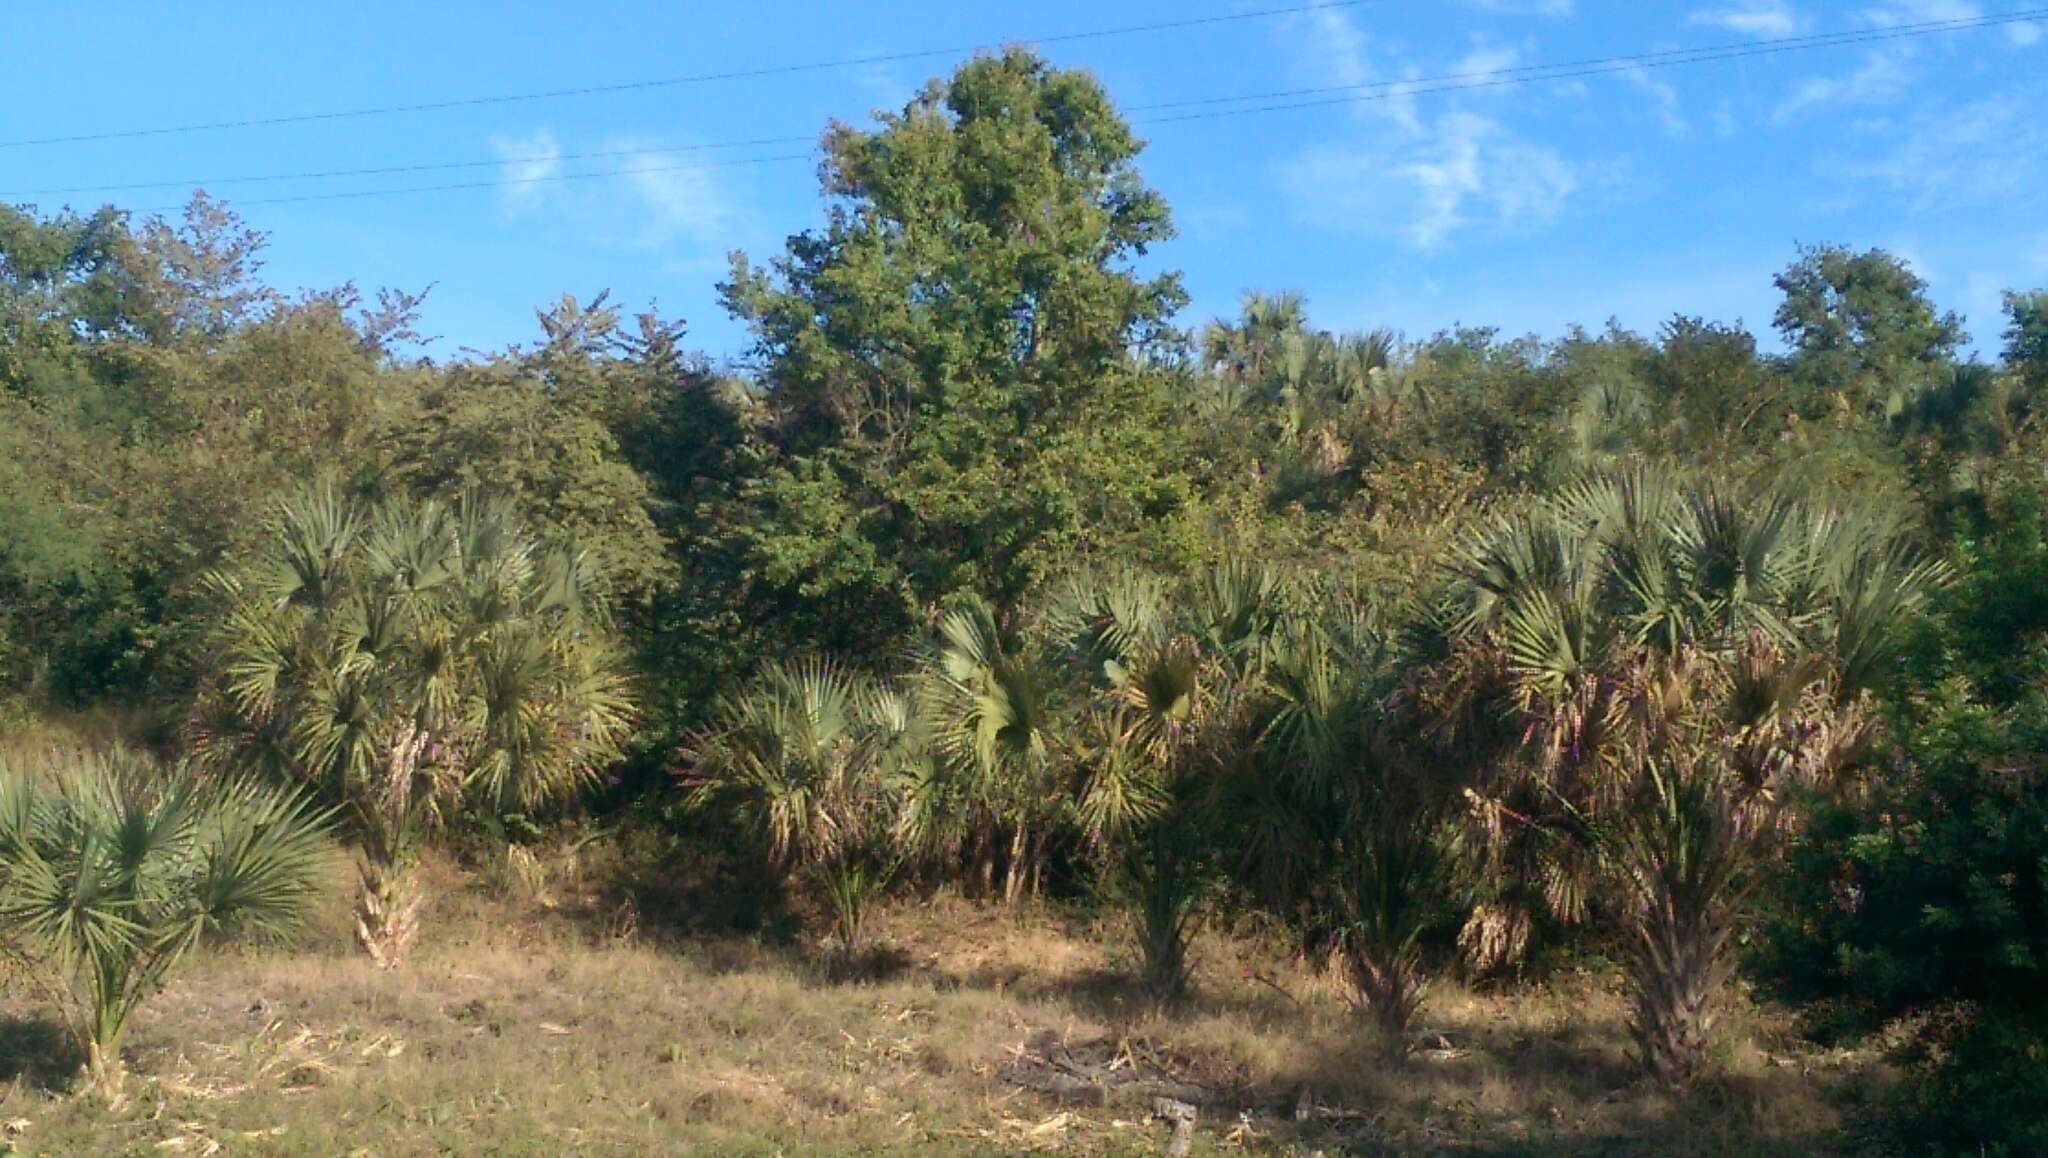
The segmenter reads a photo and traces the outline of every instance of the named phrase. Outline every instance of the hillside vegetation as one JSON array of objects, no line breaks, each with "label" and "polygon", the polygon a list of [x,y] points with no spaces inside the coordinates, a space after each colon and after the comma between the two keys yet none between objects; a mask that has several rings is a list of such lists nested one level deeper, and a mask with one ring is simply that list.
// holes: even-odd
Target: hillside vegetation
[{"label": "hillside vegetation", "polygon": [[1168,201],[1141,176],[1139,142],[1095,79],[1019,50],[978,57],[865,128],[833,123],[820,138],[822,222],[769,256],[736,255],[719,295],[751,342],[730,364],[693,353],[682,321],[568,296],[538,312],[530,344],[441,358],[419,332],[419,296],[277,289],[260,277],[264,239],[203,194],[177,220],[0,206],[0,1045],[8,1142],[38,1152],[1011,1152],[2036,1153],[2048,1148],[2043,952],[2048,950],[2048,537],[2048,291],[2014,290],[1978,346],[1893,254],[1825,244],[1789,252],[1771,353],[1741,326],[1681,315],[1651,333],[1331,332],[1294,293],[1248,292],[1238,314],[1185,328]]}]

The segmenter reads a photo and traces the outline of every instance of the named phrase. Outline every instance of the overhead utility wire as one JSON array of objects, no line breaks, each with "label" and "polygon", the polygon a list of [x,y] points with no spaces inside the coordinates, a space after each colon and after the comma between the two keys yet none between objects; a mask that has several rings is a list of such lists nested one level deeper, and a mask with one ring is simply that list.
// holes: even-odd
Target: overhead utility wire
[{"label": "overhead utility wire", "polygon": [[[706,170],[736,166],[814,160],[811,152],[736,159],[718,162],[640,167],[426,185],[319,193],[235,200],[234,207],[373,198],[406,194],[505,187],[651,174]],[[140,213],[172,212],[182,209],[183,205],[155,206]]]},{"label": "overhead utility wire", "polygon": [[[2048,18],[2048,7],[1986,16],[1920,22],[1876,29],[1797,36],[1431,76],[1221,97],[1184,99],[1125,107],[1131,113],[1348,94],[1335,98],[1136,119],[1133,124],[1165,124],[1238,115],[1498,87],[1589,76],[1920,37]],[[629,157],[660,156],[719,149],[810,144],[815,134],[661,147],[259,175],[41,188],[0,193],[7,198],[386,175]],[[611,176],[700,166],[609,170],[572,176]],[[793,159],[778,156],[743,159],[739,164]],[[448,188],[472,188],[486,183],[461,183]],[[277,198],[243,203],[276,203]]]},{"label": "overhead utility wire", "polygon": [[[7,149],[354,119],[657,89],[751,78],[781,76],[910,61],[975,52],[992,46],[985,43],[669,77],[637,81],[327,111],[0,141],[0,149]],[[1386,0],[1330,0],[1326,3],[1312,3],[1029,38],[1013,38],[1002,43],[1051,44],[1070,43],[1265,19],[1324,9],[1353,8]]]},{"label": "overhead utility wire", "polygon": [[497,158],[273,174],[54,187],[0,193],[0,197],[13,198],[91,192],[112,192],[167,188],[196,187],[401,174],[604,159],[657,156],[725,149],[813,144],[817,134],[804,135],[657,147],[642,147],[583,152]]},{"label": "overhead utility wire", "polygon": [[1497,87],[1812,50],[1905,39],[1986,28],[2048,18],[2048,7],[1994,15],[1922,22],[1885,28],[1781,38],[1479,71],[1223,97],[1188,99],[1127,107],[1129,113],[1338,94],[1350,94],[1314,100],[1134,119],[1133,124],[1162,124],[1229,116],[1379,100],[1402,96]]}]

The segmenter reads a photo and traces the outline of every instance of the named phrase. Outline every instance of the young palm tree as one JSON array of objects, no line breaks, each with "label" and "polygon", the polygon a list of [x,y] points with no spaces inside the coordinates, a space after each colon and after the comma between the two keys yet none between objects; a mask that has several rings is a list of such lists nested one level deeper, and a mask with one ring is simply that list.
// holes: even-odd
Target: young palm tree
[{"label": "young palm tree", "polygon": [[227,605],[212,690],[197,720],[195,747],[215,766],[255,770],[300,781],[340,808],[362,850],[356,931],[363,949],[386,968],[400,965],[417,934],[425,893],[414,867],[420,839],[463,803],[496,812],[528,811],[569,796],[618,755],[632,716],[626,671],[587,566],[574,552],[544,552],[522,534],[508,507],[471,498],[451,506],[394,501],[372,510],[322,486],[285,505],[268,556],[214,580]]},{"label": "young palm tree", "polygon": [[1789,832],[1796,789],[1832,789],[1860,757],[1870,724],[1860,705],[1839,703],[1828,663],[1792,660],[1780,646],[1756,631],[1735,655],[1685,651],[1673,656],[1644,656],[1632,668],[1618,761],[1621,799],[1612,830],[1617,877],[1631,902],[1629,978],[1638,1061],[1653,1078],[1677,1088],[1690,1083],[1705,1059],[1718,994],[1732,966],[1727,950],[1772,858]]},{"label": "young palm tree", "polygon": [[1404,670],[1419,670],[1394,645],[1394,635],[1338,593],[1313,615],[1296,618],[1277,631],[1259,686],[1252,753],[1230,785],[1250,887],[1272,910],[1296,922],[1306,947],[1340,964],[1358,1010],[1375,1018],[1390,1045],[1401,1043],[1426,989],[1421,937],[1448,911],[1459,876],[1449,833],[1464,779],[1462,762],[1446,759],[1412,733],[1417,699],[1403,686]]},{"label": "young palm tree", "polygon": [[1002,895],[1012,903],[1038,888],[1053,837],[1065,820],[1066,800],[1056,780],[1061,764],[1054,727],[1054,685],[1035,647],[1004,632],[987,604],[971,599],[942,618],[938,641],[917,684],[932,741],[930,764],[914,772],[905,818],[906,841],[926,854],[965,855],[984,894],[994,892],[998,860],[1003,868]]},{"label": "young palm tree", "polygon": [[891,882],[900,859],[896,851],[896,809],[903,790],[890,774],[923,763],[914,709],[898,694],[877,688],[826,664],[770,667],[746,687],[722,700],[713,722],[686,754],[685,775],[693,808],[724,802],[762,844],[775,870],[809,876],[832,915],[834,940],[847,959],[859,955],[868,914]]},{"label": "young palm tree", "polygon": [[1278,584],[1262,568],[1243,562],[1228,562],[1181,588],[1130,571],[1075,584],[1053,616],[1083,696],[1072,726],[1074,761],[1082,776],[1075,811],[1085,842],[1103,858],[1112,882],[1131,896],[1140,916],[1145,984],[1154,997],[1167,1003],[1184,997],[1188,984],[1187,948],[1201,903],[1216,876],[1210,815],[1222,772],[1238,757],[1239,719],[1269,631]]},{"label": "young palm tree", "polygon": [[279,936],[291,932],[317,897],[327,863],[329,814],[316,810],[305,793],[268,786],[247,776],[204,780],[186,765],[167,770],[134,753],[119,749],[103,752],[55,752],[38,761],[0,760],[0,948],[20,961],[59,1006],[84,1056],[89,1089],[118,1098],[123,1074],[120,1050],[133,1013],[203,939],[239,931]]}]

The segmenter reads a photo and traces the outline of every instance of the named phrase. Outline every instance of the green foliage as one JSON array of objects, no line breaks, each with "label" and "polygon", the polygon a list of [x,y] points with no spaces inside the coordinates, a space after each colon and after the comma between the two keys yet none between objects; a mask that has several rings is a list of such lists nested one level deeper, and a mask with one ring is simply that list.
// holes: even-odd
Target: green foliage
[{"label": "green foliage", "polygon": [[1461,753],[1427,744],[1418,730],[1428,701],[1427,682],[1443,675],[1401,645],[1402,630],[1351,591],[1318,591],[1319,612],[1292,614],[1270,640],[1249,725],[1248,755],[1225,787],[1224,845],[1238,849],[1240,877],[1251,896],[1292,924],[1307,951],[1340,963],[1358,1009],[1376,1019],[1390,1047],[1400,1047],[1427,985],[1424,936],[1459,921],[1465,859],[1454,842],[1455,820],[1475,766]]},{"label": "green foliage", "polygon": [[[1901,259],[1879,250],[1807,247],[1778,278],[1780,357],[1739,327],[1681,315],[1652,333],[1571,328],[1555,342],[1468,327],[1424,336],[1320,330],[1299,293],[1247,294],[1237,314],[1183,334],[1179,275],[1154,271],[1171,217],[1136,168],[1142,146],[1095,79],[1015,49],[975,58],[866,129],[833,124],[823,137],[823,221],[760,265],[738,256],[720,295],[753,338],[744,363],[720,373],[684,348],[682,323],[566,296],[537,314],[534,343],[428,360],[414,295],[278,291],[260,278],[263,238],[204,196],[173,220],[0,208],[0,711],[108,705],[225,769],[309,786],[363,846],[358,933],[388,963],[404,955],[425,898],[410,853],[438,829],[467,825],[479,844],[543,830],[584,787],[608,780],[596,807],[665,807],[681,749],[699,834],[743,830],[774,876],[802,879],[851,953],[877,900],[906,881],[1006,899],[1096,891],[1137,918],[1148,985],[1169,1000],[1191,985],[1190,933],[1221,895],[1258,908],[1336,969],[1396,1044],[1455,947],[1473,973],[1537,967],[1548,949],[1616,952],[1627,965],[1643,1062],[1673,1084],[1691,1078],[1760,881],[1779,878],[1776,971],[1871,1018],[1940,1009],[1912,1110],[1933,1130],[2038,1149],[2018,1118],[1943,1116],[1943,1096],[1983,1104],[2038,1054],[2039,764],[2048,632],[2041,399],[2048,386],[2048,299],[2010,293],[2001,361],[1958,360],[1966,336]],[[278,519],[269,502],[328,479]]]},{"label": "green foliage", "polygon": [[1730,964],[1726,950],[1765,867],[1778,857],[1783,809],[1798,788],[1841,788],[1864,760],[1867,727],[1861,694],[1880,679],[1899,647],[1899,628],[1945,577],[1882,521],[1807,507],[1777,493],[1743,498],[1713,485],[1681,489],[1637,473],[1591,480],[1475,536],[1460,557],[1462,632],[1475,669],[1498,662],[1506,687],[1477,686],[1484,698],[1503,693],[1520,735],[1477,800],[1487,872],[1496,891],[1476,910],[1464,940],[1485,950],[1504,941],[1486,924],[1522,931],[1534,921],[1511,907],[1540,897],[1554,918],[1574,923],[1587,917],[1584,901],[1602,879],[1620,882],[1641,1060],[1653,1075],[1674,1086],[1688,1082],[1705,1054],[1713,999]]},{"label": "green foliage", "polygon": [[269,548],[238,571],[214,577],[223,604],[211,688],[197,719],[194,744],[209,762],[306,784],[342,810],[365,853],[364,904],[357,929],[367,951],[395,965],[409,942],[420,902],[395,883],[421,835],[466,800],[496,812],[525,812],[566,799],[618,757],[633,714],[627,675],[585,558],[567,549],[544,553],[525,536],[508,506],[468,496],[453,506],[397,501],[367,508],[323,485],[286,504],[275,521]]},{"label": "green foliage", "polygon": [[185,765],[169,771],[130,751],[55,751],[38,758],[8,757],[0,761],[0,948],[19,961],[63,1009],[98,1090],[118,1096],[122,1069],[120,1052],[129,1019],[203,939],[241,931],[280,936],[292,930],[316,899],[328,857],[327,814],[316,812],[307,795],[242,777],[207,780]]},{"label": "green foliage", "polygon": [[1070,662],[1068,678],[1078,694],[1071,724],[1071,754],[1079,777],[1075,814],[1083,841],[1096,850],[1113,893],[1132,898],[1141,920],[1145,981],[1153,997],[1167,1003],[1184,998],[1188,986],[1187,945],[1200,908],[1219,874],[1208,836],[1219,781],[1230,767],[1243,728],[1239,720],[1270,624],[1276,583],[1253,564],[1231,561],[1176,585],[1129,569],[1077,578],[1051,614],[1051,627]]},{"label": "green foliage", "polygon": [[1168,318],[1184,299],[1175,276],[1141,279],[1128,265],[1172,233],[1164,202],[1138,179],[1135,140],[1094,80],[1016,51],[978,59],[928,87],[873,133],[836,125],[825,137],[828,226],[796,238],[768,269],[737,259],[723,291],[728,309],[751,325],[763,378],[769,465],[747,489],[748,519],[736,529],[759,582],[802,598],[813,643],[848,650],[887,650],[906,642],[924,607],[969,590],[1010,609],[1068,553],[1167,514],[1183,502],[1165,435],[1166,381],[1143,360],[1169,339]]},{"label": "green foliage", "polygon": [[1794,377],[1820,402],[1859,407],[1886,420],[1902,414],[1914,398],[1937,380],[1967,337],[1956,314],[1938,313],[1925,297],[1926,284],[1899,258],[1880,250],[1857,252],[1838,246],[1802,247],[1799,258],[1774,280],[1784,296],[1773,322],[1794,352]]},{"label": "green foliage", "polygon": [[2004,298],[2004,306],[2009,322],[2005,335],[2004,357],[2007,366],[2020,376],[2027,389],[2037,396],[2048,388],[2048,291],[2035,290],[2027,293],[2007,292]]},{"label": "green foliage", "polygon": [[1907,673],[1891,693],[1889,726],[1897,747],[1890,770],[1867,797],[1825,812],[1800,849],[1765,966],[1791,996],[1818,1002],[1837,1031],[1868,1028],[1904,1013],[1927,1015],[1925,1030],[1908,1054],[1914,1076],[1897,1107],[1901,1129],[1920,1142],[2022,1154],[2039,1148],[2048,1111],[2038,1098],[2040,1061],[2048,1031],[2042,981],[2048,946],[2048,788],[2041,774],[2048,738],[2048,551],[2035,472],[2023,471],[1992,489],[1984,514],[1960,529],[1951,553],[1958,577],[1913,645]]},{"label": "green foliage", "polygon": [[773,867],[810,875],[832,915],[834,933],[843,954],[858,954],[867,911],[889,883],[898,865],[900,778],[911,774],[923,752],[910,735],[916,718],[895,694],[821,663],[771,667],[750,684],[723,699],[710,727],[693,742],[684,771],[693,807],[721,805],[763,845]]},{"label": "green foliage", "polygon": [[904,830],[914,851],[946,872],[971,863],[984,893],[994,890],[1000,866],[1002,894],[1013,902],[1039,887],[1052,842],[1071,818],[1071,798],[1064,783],[1056,676],[1038,643],[1003,629],[986,603],[969,596],[945,616],[915,683],[913,710],[919,713],[931,741],[930,758],[909,783]]}]

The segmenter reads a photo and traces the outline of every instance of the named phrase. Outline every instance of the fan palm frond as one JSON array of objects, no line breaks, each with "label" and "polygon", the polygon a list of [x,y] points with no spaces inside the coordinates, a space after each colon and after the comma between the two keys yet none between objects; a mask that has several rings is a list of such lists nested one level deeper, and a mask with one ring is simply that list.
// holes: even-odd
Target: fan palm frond
[{"label": "fan palm frond", "polygon": [[119,1093],[121,1043],[133,1013],[203,937],[242,929],[275,936],[290,933],[314,902],[326,870],[328,813],[316,810],[305,795],[272,787],[250,776],[207,781],[188,765],[167,769],[125,749],[96,752],[53,751],[31,761],[0,760],[0,918],[9,951],[28,965],[63,1003],[67,1021],[87,1056],[90,1080],[105,1092]]}]

